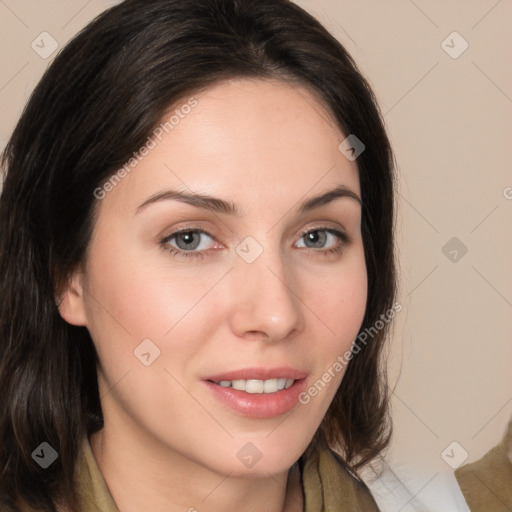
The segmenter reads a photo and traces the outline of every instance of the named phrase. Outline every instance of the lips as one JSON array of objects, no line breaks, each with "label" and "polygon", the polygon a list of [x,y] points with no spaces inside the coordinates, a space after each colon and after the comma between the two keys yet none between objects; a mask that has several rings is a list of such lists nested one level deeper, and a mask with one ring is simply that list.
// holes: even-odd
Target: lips
[{"label": "lips", "polygon": [[209,381],[217,383],[222,381],[251,380],[259,380],[263,381],[273,379],[285,378],[286,379],[299,380],[306,377],[307,373],[288,367],[265,368],[259,367],[248,368],[221,373],[209,376],[203,379]]},{"label": "lips", "polygon": [[[239,415],[261,419],[274,417],[287,412],[297,405],[299,394],[305,389],[307,373],[288,367],[279,368],[248,368],[212,375],[204,379],[205,384],[212,394],[223,404]],[[274,386],[279,381],[279,390]],[[280,386],[285,380],[285,386]]]}]

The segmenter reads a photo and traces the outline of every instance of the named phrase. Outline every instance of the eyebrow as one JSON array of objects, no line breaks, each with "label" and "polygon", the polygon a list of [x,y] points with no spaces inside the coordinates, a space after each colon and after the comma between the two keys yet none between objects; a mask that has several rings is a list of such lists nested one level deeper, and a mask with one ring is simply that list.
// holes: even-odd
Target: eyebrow
[{"label": "eyebrow", "polygon": [[[139,213],[148,206],[155,203],[167,200],[173,200],[182,202],[191,205],[195,207],[214,212],[237,216],[242,216],[241,212],[234,203],[218,198],[198,193],[189,193],[177,190],[167,189],[151,196],[136,208],[135,214]],[[357,194],[344,185],[340,185],[329,191],[310,198],[299,205],[298,212],[302,214],[328,204],[340,198],[349,198],[353,199],[362,205],[362,201]]]}]

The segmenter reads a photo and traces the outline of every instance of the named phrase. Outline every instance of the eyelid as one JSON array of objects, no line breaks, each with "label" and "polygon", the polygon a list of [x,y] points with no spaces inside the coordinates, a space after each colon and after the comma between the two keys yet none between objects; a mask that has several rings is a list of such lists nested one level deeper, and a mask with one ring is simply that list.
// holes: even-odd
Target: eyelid
[{"label": "eyelid", "polygon": [[[160,244],[164,244],[168,242],[176,236],[182,233],[195,232],[203,234],[209,237],[214,241],[218,243],[215,236],[208,231],[202,228],[195,226],[185,226],[181,227],[162,237],[159,236]],[[182,251],[185,252],[206,252],[204,251]],[[205,250],[207,251],[211,249]]]},{"label": "eyelid", "polygon": [[[197,226],[189,225],[178,228],[167,235],[160,237],[159,245],[166,251],[178,256],[202,258],[209,254],[213,250],[217,250],[220,248],[212,248],[199,251],[187,251],[179,249],[173,246],[169,246],[169,241],[181,233],[194,232],[200,233],[209,237],[218,244],[216,237],[206,230]],[[305,228],[296,236],[297,241],[304,237],[308,233],[316,231],[324,231],[329,233],[340,239],[341,243],[337,248],[325,249],[307,248],[301,248],[307,251],[326,255],[333,251],[341,252],[344,247],[352,243],[352,239],[343,228],[334,228],[324,223]]]},{"label": "eyelid", "polygon": [[[337,227],[332,227],[325,224],[318,224],[303,229],[296,235],[296,238],[300,238],[312,231],[319,230],[327,231],[338,235],[343,238],[343,242],[349,243],[352,241],[351,237],[347,234],[345,229]],[[167,241],[177,234],[184,232],[199,232],[204,234],[215,240],[217,238],[212,233],[200,227],[191,225],[192,226],[184,226],[179,228],[164,236],[159,237],[160,241]]]},{"label": "eyelid", "polygon": [[312,231],[324,231],[329,232],[338,236],[342,239],[343,243],[348,244],[352,243],[352,237],[348,235],[345,229],[340,227],[332,227],[328,225],[324,224],[320,224],[316,226],[311,226],[302,230],[298,236],[300,238]]}]

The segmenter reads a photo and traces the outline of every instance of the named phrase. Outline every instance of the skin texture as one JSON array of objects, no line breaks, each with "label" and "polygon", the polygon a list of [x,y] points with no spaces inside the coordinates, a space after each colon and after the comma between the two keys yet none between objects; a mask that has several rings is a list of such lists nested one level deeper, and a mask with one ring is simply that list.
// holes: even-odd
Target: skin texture
[{"label": "skin texture", "polygon": [[[307,372],[307,389],[351,346],[363,320],[367,295],[367,280],[361,232],[361,208],[357,200],[345,196],[303,215],[296,210],[301,202],[343,184],[361,197],[356,162],[349,161],[337,148],[345,137],[319,101],[307,89],[281,81],[240,79],[219,83],[195,96],[198,103],[98,204],[98,217],[85,263],[70,279],[60,310],[66,322],[87,327],[100,357],[99,383],[106,426],[91,438],[92,450],[120,511],[208,511],[229,510],[270,512],[303,510],[303,494],[295,464],[314,435],[340,383],[342,370],[307,405],[297,404],[290,412],[268,419],[247,418],[226,407],[215,398],[202,379],[218,373],[242,368],[288,366]],[[169,188],[205,194],[233,202],[241,212],[241,217],[205,210],[174,200],[157,201],[136,213],[137,207],[154,194]],[[180,227],[205,229],[195,253],[202,252],[203,257],[178,256],[164,250],[160,241]],[[134,349],[148,337],[160,349],[160,356],[148,367],[134,357]],[[235,252],[238,245],[250,235],[264,250],[254,262],[248,263]],[[251,469],[242,464],[236,453],[249,441],[263,454]],[[343,231],[350,240],[349,244],[321,230],[320,240],[309,242],[302,231],[329,228]],[[185,247],[175,238],[166,243],[167,248]],[[341,252],[325,252],[341,245]]]}]

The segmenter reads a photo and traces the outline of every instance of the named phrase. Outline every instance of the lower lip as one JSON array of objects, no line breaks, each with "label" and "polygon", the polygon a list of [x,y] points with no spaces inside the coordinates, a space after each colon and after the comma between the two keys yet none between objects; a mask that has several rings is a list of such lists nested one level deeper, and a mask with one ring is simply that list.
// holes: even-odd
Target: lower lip
[{"label": "lower lip", "polygon": [[295,381],[289,388],[273,393],[248,393],[240,390],[236,390],[231,387],[226,388],[209,381],[204,381],[213,394],[223,403],[239,414],[247,417],[263,419],[276,417],[289,411],[297,405],[299,396],[305,389],[306,379],[304,378]]}]

